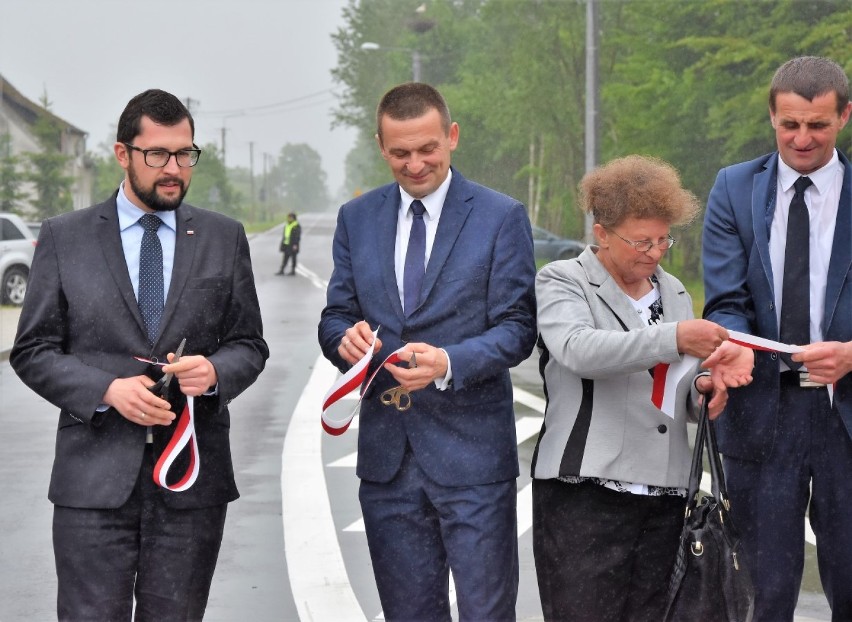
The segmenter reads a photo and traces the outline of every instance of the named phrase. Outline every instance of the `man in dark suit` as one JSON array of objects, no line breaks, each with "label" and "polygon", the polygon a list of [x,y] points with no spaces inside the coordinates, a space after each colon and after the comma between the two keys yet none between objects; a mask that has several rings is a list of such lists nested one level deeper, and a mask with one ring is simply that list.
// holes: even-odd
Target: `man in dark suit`
[{"label": "man in dark suit", "polygon": [[[529,357],[535,342],[534,265],[531,228],[522,203],[467,180],[449,164],[460,134],[441,95],[429,85],[408,82],[385,93],[377,110],[377,143],[397,182],[364,194],[340,208],[333,246],[334,267],[319,327],[319,339],[325,356],[343,372],[363,357],[373,340],[373,329],[379,328],[376,355],[369,373],[390,353],[402,347],[400,355],[409,365],[385,365],[361,403],[357,474],[361,479],[359,494],[373,567],[386,620],[449,620],[448,573],[452,569],[461,620],[514,620],[518,578],[516,484],[519,469],[509,368]],[[399,412],[393,405],[383,405],[380,396],[396,384],[410,392],[411,409]]]},{"label": "man in dark suit", "polygon": [[[58,580],[58,616],[60,620],[129,620],[136,599],[135,620],[201,620],[220,547],[227,505],[238,497],[230,455],[228,403],[254,382],[268,358],[245,233],[238,221],[182,203],[200,152],[194,145],[194,119],[179,99],[163,91],[149,90],[131,99],[120,118],[114,152],[126,175],[116,194],[102,204],[46,220],[42,226],[10,363],[26,384],[60,409],[55,458],[49,493],[54,506],[53,536]],[[193,397],[199,468],[196,483],[181,493],[156,485],[151,472],[173,435],[186,396]],[[166,400],[148,389],[166,372],[175,376]],[[186,338],[181,360],[164,366],[137,361],[134,355],[154,361],[173,361],[175,348]],[[182,474],[189,458],[182,454],[173,465]]]},{"label": "man in dark suit", "polygon": [[808,513],[817,541],[820,577],[835,620],[852,620],[852,537],[847,510],[852,493],[852,290],[852,166],[834,145],[850,114],[848,79],[840,66],[826,58],[803,57],[790,60],[777,70],[770,86],[769,111],[779,151],[721,170],[708,200],[703,241],[706,298],[705,317],[728,328],[791,344],[806,345],[804,352],[791,356],[756,351],[752,385],[730,392],[726,414],[718,420],[720,449],[724,454],[733,518],[743,533],[747,563],[756,587],[755,620],[775,622],[792,621],[801,581],[805,538],[804,519]]}]

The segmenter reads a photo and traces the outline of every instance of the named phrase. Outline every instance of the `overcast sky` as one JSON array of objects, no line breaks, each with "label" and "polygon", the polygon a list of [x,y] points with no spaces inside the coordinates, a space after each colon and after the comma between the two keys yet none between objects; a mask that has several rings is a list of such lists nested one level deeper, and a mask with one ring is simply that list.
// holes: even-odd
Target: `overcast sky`
[{"label": "overcast sky", "polygon": [[222,127],[226,127],[226,164],[248,166],[253,141],[255,175],[262,173],[264,152],[276,156],[285,143],[307,143],[320,153],[332,195],[344,181],[343,162],[356,137],[350,128],[331,129],[331,109],[336,105],[330,71],[336,64],[336,52],[330,37],[341,25],[345,0],[149,0],[140,3],[124,0],[0,0],[0,74],[25,96],[36,102],[46,90],[54,113],[88,133],[87,148],[94,152],[102,142],[114,143],[114,126],[129,98],[148,88],[162,88],[190,102],[196,122],[196,142],[221,144]]}]

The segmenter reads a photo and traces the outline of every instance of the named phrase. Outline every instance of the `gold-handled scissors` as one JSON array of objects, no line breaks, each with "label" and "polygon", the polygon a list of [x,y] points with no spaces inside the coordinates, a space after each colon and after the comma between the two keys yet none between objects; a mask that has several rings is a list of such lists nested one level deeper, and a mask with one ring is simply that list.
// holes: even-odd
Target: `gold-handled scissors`
[{"label": "gold-handled scissors", "polygon": [[[393,406],[400,412],[408,410],[411,406],[411,400],[410,391],[399,385],[382,392],[380,399],[381,403],[386,406]],[[417,367],[416,356],[413,352],[409,364],[409,369]]]},{"label": "gold-handled scissors", "polygon": [[411,401],[410,392],[399,385],[383,392],[380,399],[382,404],[387,406],[394,405],[398,411],[407,411],[411,406]]}]

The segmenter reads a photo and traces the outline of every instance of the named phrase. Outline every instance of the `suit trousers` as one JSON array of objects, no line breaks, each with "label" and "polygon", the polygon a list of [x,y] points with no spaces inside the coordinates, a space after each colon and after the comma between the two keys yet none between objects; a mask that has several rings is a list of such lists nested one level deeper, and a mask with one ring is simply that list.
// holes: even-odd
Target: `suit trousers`
[{"label": "suit trousers", "polygon": [[58,619],[63,622],[97,622],[130,621],[133,617],[133,599],[136,598],[135,622],[161,622],[202,620],[223,534],[227,504],[192,510],[174,510],[164,503],[163,496],[170,493],[158,487],[152,479],[154,463],[152,446],[148,444],[138,480],[127,502],[117,509],[83,509],[55,506],[53,524],[54,549],[58,581]]},{"label": "suit trousers", "polygon": [[852,441],[837,411],[831,404],[826,388],[799,388],[797,372],[784,372],[782,378],[773,452],[763,463],[725,457],[724,464],[733,520],[743,536],[745,558],[756,589],[754,622],[792,622],[802,579],[805,548],[805,518],[808,513],[817,541],[817,556],[821,582],[832,610],[832,620],[852,621],[852,530],[849,525],[849,504],[852,497]]},{"label": "suit trousers", "polygon": [[489,484],[458,487],[443,486],[426,477],[409,445],[400,470],[391,482],[379,483],[362,480],[359,493],[371,559],[385,620],[451,621],[451,609],[448,597],[449,573],[451,568],[458,599],[459,621],[486,621],[514,620],[519,577],[517,535],[517,485],[515,479]]},{"label": "suit trousers", "polygon": [[555,479],[533,479],[533,550],[544,619],[548,621],[581,622],[659,622],[663,618],[667,588],[677,552],[686,500],[678,495],[648,496],[615,491],[589,481],[572,485]]}]

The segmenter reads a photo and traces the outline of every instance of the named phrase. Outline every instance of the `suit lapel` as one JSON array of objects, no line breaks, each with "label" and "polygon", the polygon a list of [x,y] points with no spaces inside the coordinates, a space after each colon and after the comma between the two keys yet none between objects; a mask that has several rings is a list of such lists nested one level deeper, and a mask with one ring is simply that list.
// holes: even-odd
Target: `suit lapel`
[{"label": "suit lapel", "polygon": [[[393,309],[402,322],[405,318],[401,302],[399,297],[395,266],[395,252],[400,202],[399,186],[393,185],[390,190],[384,197],[384,201],[376,208],[376,212],[373,217],[374,226],[373,230],[376,234],[379,268],[385,292]],[[353,265],[353,270],[357,268]]]},{"label": "suit lapel", "polygon": [[193,227],[193,208],[183,203],[176,211],[176,231],[174,259],[170,283],[160,324],[161,327],[168,326],[170,319],[175,312],[190,273],[190,269],[194,262],[197,247],[196,235],[205,235],[204,231],[196,232]]},{"label": "suit lapel", "polygon": [[827,277],[823,323],[823,338],[828,339],[829,332],[843,286],[852,265],[852,167],[847,159],[838,151],[839,157],[844,166],[844,175],[838,209],[831,255]]},{"label": "suit lapel", "polygon": [[129,311],[136,321],[143,334],[147,334],[144,322],[140,312],[127,267],[118,224],[115,196],[110,200],[103,203],[97,213],[97,219],[94,233],[97,238],[104,257],[104,262]]},{"label": "suit lapel", "polygon": [[597,286],[596,295],[610,310],[625,330],[641,328],[645,325],[629,301],[627,296],[615,281],[597,257],[591,247],[587,247],[580,256],[579,260],[585,271],[589,283]]},{"label": "suit lapel", "polygon": [[752,196],[752,221],[755,244],[770,290],[774,292],[773,274],[769,251],[769,231],[775,210],[777,182],[777,153],[766,161],[764,171],[754,176]]},{"label": "suit lapel", "polygon": [[425,273],[420,307],[427,300],[454,246],[464,224],[472,208],[470,201],[474,195],[469,191],[467,182],[457,171],[453,170],[453,176],[442,209],[437,231]]}]

